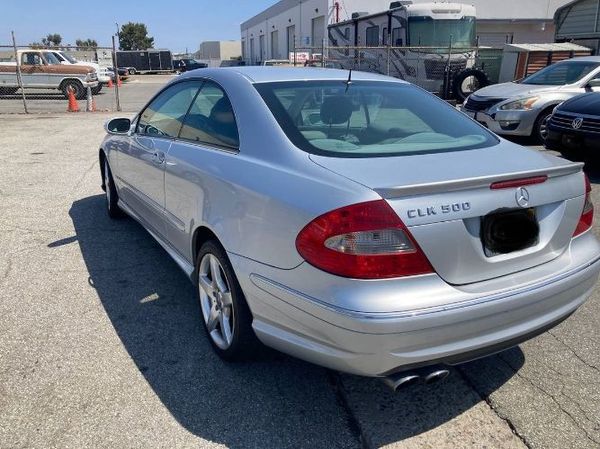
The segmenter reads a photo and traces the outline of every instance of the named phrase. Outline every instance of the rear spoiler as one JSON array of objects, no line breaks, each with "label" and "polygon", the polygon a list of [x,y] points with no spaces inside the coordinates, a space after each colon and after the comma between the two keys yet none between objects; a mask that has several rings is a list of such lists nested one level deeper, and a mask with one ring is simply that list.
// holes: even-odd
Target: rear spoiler
[{"label": "rear spoiler", "polygon": [[568,163],[570,164],[536,170],[532,170],[520,172],[513,172],[509,174],[505,174],[468,178],[456,180],[442,181],[438,182],[385,188],[378,188],[372,189],[384,198],[387,199],[426,194],[441,193],[487,187],[493,183],[501,181],[507,181],[538,176],[545,176],[552,178],[573,174],[582,171],[584,163]]}]

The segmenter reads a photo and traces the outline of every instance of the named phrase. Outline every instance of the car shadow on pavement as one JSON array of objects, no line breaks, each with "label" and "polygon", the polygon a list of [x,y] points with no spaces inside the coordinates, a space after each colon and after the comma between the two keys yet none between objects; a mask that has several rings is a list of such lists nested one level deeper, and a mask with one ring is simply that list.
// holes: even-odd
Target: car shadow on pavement
[{"label": "car shadow on pavement", "polygon": [[[231,364],[221,361],[212,351],[203,328],[193,286],[185,275],[146,231],[132,219],[110,220],[106,214],[104,195],[97,195],[75,201],[69,212],[89,275],[89,283],[95,289],[108,317],[127,351],[149,385],[174,417],[185,429],[202,438],[234,448],[261,447],[308,447],[315,448],[360,447],[355,422],[348,411],[355,413],[341,398],[342,381],[335,383],[337,376],[324,369],[266,349],[255,362]],[[463,382],[458,374],[456,379],[448,378],[440,387],[419,389],[419,393],[385,394],[385,401],[401,401],[406,407],[403,413],[416,413],[416,425],[399,432],[389,431],[396,441],[438,426],[459,415],[478,402],[479,398],[466,398],[460,390],[456,399],[443,398],[443,391],[453,389],[452,382]],[[505,372],[490,377],[485,387],[492,392],[515,373]],[[366,388],[375,384],[372,379],[356,378],[355,384]],[[494,357],[480,361],[486,370],[494,372]],[[516,369],[524,362],[520,359],[517,353]],[[376,389],[384,388],[376,382]],[[385,403],[374,406],[386,407]]]}]

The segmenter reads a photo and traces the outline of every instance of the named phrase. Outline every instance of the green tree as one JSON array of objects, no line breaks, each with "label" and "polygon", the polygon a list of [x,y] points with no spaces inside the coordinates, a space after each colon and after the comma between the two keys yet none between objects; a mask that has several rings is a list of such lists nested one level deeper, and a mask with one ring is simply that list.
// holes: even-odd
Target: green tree
[{"label": "green tree", "polygon": [[90,49],[94,49],[98,47],[97,41],[93,39],[86,39],[84,40],[80,39],[76,39],[76,46],[81,48]]},{"label": "green tree", "polygon": [[42,44],[49,47],[52,46],[58,46],[62,43],[62,38],[60,34],[56,33],[52,34],[48,34],[45,38],[42,38]]},{"label": "green tree", "polygon": [[145,50],[149,48],[153,48],[155,38],[148,36],[148,32],[145,24],[130,22],[122,26],[118,36],[119,38],[119,46],[121,50]]}]

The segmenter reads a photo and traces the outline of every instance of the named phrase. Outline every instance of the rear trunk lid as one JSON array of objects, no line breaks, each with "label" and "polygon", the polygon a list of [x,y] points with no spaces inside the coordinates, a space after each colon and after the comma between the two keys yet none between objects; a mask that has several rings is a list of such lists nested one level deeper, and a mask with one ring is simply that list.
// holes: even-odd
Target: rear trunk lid
[{"label": "rear trunk lid", "polygon": [[[580,164],[574,163],[540,152],[526,149],[506,141],[502,141],[497,146],[482,149],[433,154],[375,158],[339,158],[311,155],[311,160],[321,166],[373,189],[385,199],[410,230],[438,274],[449,284],[468,284],[514,273],[549,261],[557,257],[567,249],[582,211],[584,199],[584,179]],[[536,227],[535,235],[524,248],[500,251],[491,243],[487,231],[491,222],[499,234],[519,237],[526,224],[522,220],[524,216],[532,217]],[[539,183],[517,187],[495,184],[502,188],[491,188],[492,183],[521,179],[538,177]],[[508,222],[508,228],[495,227],[500,222]],[[520,221],[513,221],[514,211],[522,211],[516,214]],[[498,215],[502,219],[494,221]]]}]

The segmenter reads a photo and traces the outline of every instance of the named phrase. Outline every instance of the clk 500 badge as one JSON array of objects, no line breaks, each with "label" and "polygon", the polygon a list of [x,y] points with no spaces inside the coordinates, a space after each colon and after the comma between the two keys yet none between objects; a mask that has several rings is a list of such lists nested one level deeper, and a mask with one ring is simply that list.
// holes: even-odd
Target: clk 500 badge
[{"label": "clk 500 badge", "polygon": [[439,206],[430,206],[423,208],[411,209],[407,211],[407,215],[410,219],[414,218],[432,216],[444,214],[453,213],[470,210],[471,206],[470,202],[463,202],[461,203],[457,203],[447,204]]}]

